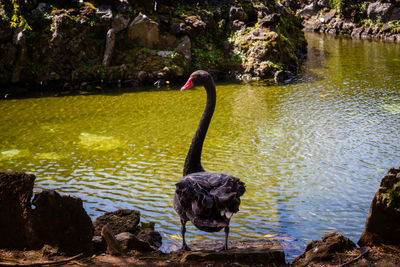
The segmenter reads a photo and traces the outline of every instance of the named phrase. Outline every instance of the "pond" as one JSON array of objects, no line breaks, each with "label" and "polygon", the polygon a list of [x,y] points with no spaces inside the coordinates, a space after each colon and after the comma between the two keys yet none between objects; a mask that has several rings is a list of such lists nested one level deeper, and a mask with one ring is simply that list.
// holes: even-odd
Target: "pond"
[{"label": "pond", "polygon": [[[281,241],[289,260],[301,252],[308,241],[321,238],[323,234],[338,231],[357,242],[363,229],[371,200],[388,168],[400,166],[400,46],[396,44],[342,39],[322,35],[306,34],[309,45],[308,57],[298,77],[289,84],[275,86],[226,84],[217,84],[218,104],[203,148],[203,165],[207,171],[228,173],[244,180],[248,189],[243,198],[240,212],[233,216],[230,239],[248,239],[275,238]],[[35,190],[51,189],[81,197],[85,208],[93,219],[107,211],[123,208],[140,210],[144,221],[156,221],[156,227],[163,235],[163,249],[169,251],[180,246],[180,227],[179,218],[172,207],[175,184],[181,176],[184,160],[205,103],[205,90],[200,88],[179,92],[178,85],[169,89],[134,91],[99,90],[99,94],[53,95],[0,100],[0,171],[24,171],[37,175]],[[203,239],[223,239],[224,233],[204,234],[189,224],[187,234],[188,241]]]}]

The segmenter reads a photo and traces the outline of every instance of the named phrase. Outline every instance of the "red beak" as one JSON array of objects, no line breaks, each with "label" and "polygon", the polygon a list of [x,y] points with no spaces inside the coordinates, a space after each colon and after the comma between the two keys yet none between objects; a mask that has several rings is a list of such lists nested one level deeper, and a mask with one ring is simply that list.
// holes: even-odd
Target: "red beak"
[{"label": "red beak", "polygon": [[183,91],[190,88],[194,86],[192,81],[193,77],[190,77],[185,84],[181,89],[181,91]]}]

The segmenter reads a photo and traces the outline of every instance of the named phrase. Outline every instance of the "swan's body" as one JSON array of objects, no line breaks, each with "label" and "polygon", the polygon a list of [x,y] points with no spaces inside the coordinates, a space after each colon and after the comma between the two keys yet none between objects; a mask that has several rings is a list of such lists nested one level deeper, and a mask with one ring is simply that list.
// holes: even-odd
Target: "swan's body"
[{"label": "swan's body", "polygon": [[224,249],[228,249],[228,243],[229,225],[232,214],[239,211],[240,197],[245,193],[245,185],[239,179],[227,174],[221,173],[209,173],[205,171],[201,164],[201,154],[204,140],[215,108],[216,98],[216,92],[214,83],[210,74],[204,71],[195,71],[190,77],[186,84],[182,87],[182,91],[197,85],[204,85],[207,93],[207,101],[206,106],[195,135],[193,139],[185,161],[183,176],[176,185],[176,190],[174,198],[174,208],[180,217],[182,226],[183,249],[190,250],[185,241],[186,222],[189,221],[199,229],[208,232],[216,232],[224,228],[226,235]]}]

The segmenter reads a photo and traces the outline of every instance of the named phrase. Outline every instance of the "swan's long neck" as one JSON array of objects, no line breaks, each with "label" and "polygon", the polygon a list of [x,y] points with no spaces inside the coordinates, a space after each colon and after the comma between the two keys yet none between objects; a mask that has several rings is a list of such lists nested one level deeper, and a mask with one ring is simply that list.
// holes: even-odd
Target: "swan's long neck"
[{"label": "swan's long neck", "polygon": [[202,149],[203,145],[210,122],[215,109],[216,101],[216,91],[214,83],[211,77],[210,83],[204,84],[207,94],[207,100],[205,108],[196,132],[193,138],[185,161],[183,173],[184,176],[192,173],[205,171],[201,164],[201,157]]}]

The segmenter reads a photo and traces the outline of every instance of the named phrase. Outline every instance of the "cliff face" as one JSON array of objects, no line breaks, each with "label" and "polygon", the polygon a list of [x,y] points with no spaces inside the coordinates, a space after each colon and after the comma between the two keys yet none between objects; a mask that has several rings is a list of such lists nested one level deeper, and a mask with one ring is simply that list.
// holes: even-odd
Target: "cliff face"
[{"label": "cliff face", "polygon": [[228,76],[246,80],[273,77],[275,72],[284,70],[294,74],[299,66],[299,58],[306,52],[306,42],[302,33],[300,20],[290,10],[273,0],[255,1],[140,1],[99,0],[90,2],[64,1],[47,0],[46,2],[32,1],[21,2],[21,12],[32,30],[21,28],[10,28],[10,11],[6,4],[0,11],[0,84],[4,86],[21,85],[25,86],[78,88],[91,83],[108,83],[122,85],[148,84],[161,79],[174,81],[196,69],[205,69],[213,72],[219,76]]}]

